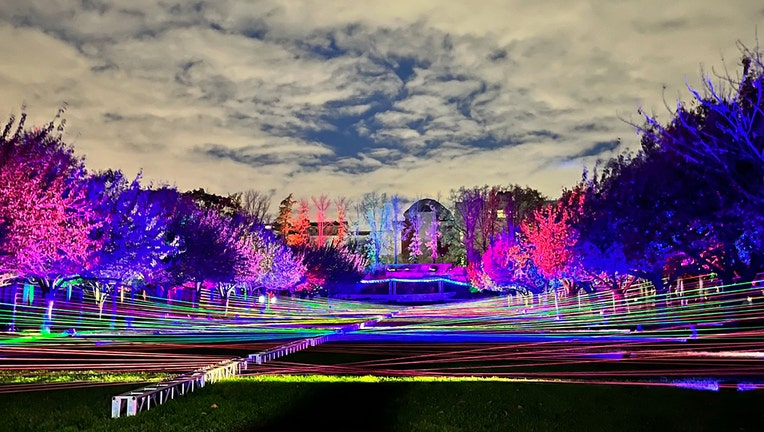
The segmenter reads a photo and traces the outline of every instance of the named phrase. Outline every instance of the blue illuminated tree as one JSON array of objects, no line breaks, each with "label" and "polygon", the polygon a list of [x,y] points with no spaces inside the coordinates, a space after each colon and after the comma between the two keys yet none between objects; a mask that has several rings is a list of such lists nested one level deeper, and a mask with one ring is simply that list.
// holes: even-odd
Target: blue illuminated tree
[{"label": "blue illuminated tree", "polygon": [[172,215],[169,207],[152,192],[143,188],[140,183],[140,174],[132,181],[127,180],[120,171],[106,171],[94,176],[91,180],[90,194],[104,197],[98,211],[102,224],[97,231],[104,245],[96,255],[89,273],[97,279],[105,279],[129,284],[132,279],[145,279],[160,271],[168,260],[178,253],[177,238],[169,234],[169,225]]},{"label": "blue illuminated tree", "polygon": [[694,178],[699,183],[693,186],[694,196],[702,198],[694,203],[695,222],[688,224],[692,229],[677,232],[683,251],[696,265],[718,273],[726,285],[737,279],[748,282],[764,267],[764,226],[761,209],[764,204],[764,68],[760,51],[742,48],[742,78],[723,77],[717,85],[709,78],[705,78],[703,90],[690,89],[694,100],[689,104],[680,103],[667,125],[663,125],[651,116],[645,116],[645,125],[638,127],[643,136],[643,142],[675,156],[677,163],[695,168],[700,175]]},{"label": "blue illuminated tree", "polygon": [[368,228],[369,232],[366,247],[367,256],[371,266],[375,266],[381,263],[381,258],[382,252],[387,245],[384,229],[388,224],[389,216],[386,205],[388,199],[386,194],[379,194],[373,192],[365,194],[357,205],[357,209],[359,214]]},{"label": "blue illuminated tree", "polygon": [[764,66],[760,49],[751,50],[741,45],[743,71],[740,78],[722,77],[717,84],[709,77],[704,77],[703,89],[689,89],[694,99],[689,103],[679,103],[668,124],[664,126],[653,116],[644,114],[645,124],[637,127],[643,135],[660,144],[662,148],[679,156],[686,161],[694,163],[710,174],[727,178],[731,187],[760,206],[764,203]]}]

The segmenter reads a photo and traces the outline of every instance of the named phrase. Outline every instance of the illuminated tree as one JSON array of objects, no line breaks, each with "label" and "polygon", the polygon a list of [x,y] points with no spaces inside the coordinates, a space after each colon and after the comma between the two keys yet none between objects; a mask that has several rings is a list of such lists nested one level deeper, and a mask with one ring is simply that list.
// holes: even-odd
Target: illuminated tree
[{"label": "illuminated tree", "polygon": [[306,268],[299,256],[290,248],[283,244],[278,242],[266,241],[263,256],[259,268],[259,277],[257,282],[268,290],[280,291],[281,290],[294,290],[305,278]]},{"label": "illuminated tree", "polygon": [[287,238],[287,244],[290,246],[302,246],[310,244],[310,234],[309,205],[307,199],[301,199],[299,202],[299,207],[297,217],[292,226],[292,231]]},{"label": "illuminated tree", "polygon": [[279,206],[279,214],[275,222],[275,228],[276,230],[284,241],[288,241],[289,236],[292,231],[294,223],[292,216],[293,211],[293,207],[296,202],[292,197],[294,196],[290,193],[284,200],[282,200]]},{"label": "illuminated tree", "polygon": [[237,227],[232,224],[228,218],[211,209],[202,209],[185,195],[178,195],[173,210],[173,217],[170,223],[169,235],[178,238],[180,250],[178,254],[170,259],[170,266],[169,271],[175,284],[182,284],[186,282],[193,282],[200,290],[202,282],[207,281],[216,283],[233,281],[236,276],[236,266],[241,257],[240,251],[239,234]]},{"label": "illuminated tree", "polygon": [[515,263],[511,260],[512,256],[510,250],[514,243],[509,239],[509,235],[505,234],[499,235],[483,254],[481,258],[482,271],[486,274],[481,286],[482,289],[501,290],[505,290],[513,283],[516,278],[514,272]]},{"label": "illuminated tree", "polygon": [[392,261],[397,264],[399,252],[399,245],[401,237],[402,227],[402,198],[398,195],[394,193],[384,205],[382,223],[385,228],[384,231],[386,231],[392,238],[385,243],[392,244]]},{"label": "illuminated tree", "polygon": [[336,246],[330,245],[319,246],[315,245],[299,249],[299,253],[306,268],[306,281],[297,288],[302,291],[316,293],[323,292],[330,294],[341,292],[349,292],[353,290],[356,284],[363,276],[367,261],[362,255],[353,252],[345,245]]},{"label": "illuminated tree", "polygon": [[514,185],[507,187],[486,185],[481,187],[463,188],[451,192],[451,200],[453,204],[457,233],[447,234],[450,241],[455,237],[460,238],[463,244],[468,262],[478,262],[482,253],[487,249],[497,235],[502,232],[510,232],[510,241],[516,241],[517,234],[521,223],[536,209],[541,207],[545,201],[544,196],[539,192],[531,188]]},{"label": "illuminated tree", "polygon": [[[4,273],[24,278],[42,289],[48,310],[52,311],[56,289],[69,279],[75,278],[89,266],[91,256],[100,246],[100,242],[90,235],[99,224],[84,187],[86,175],[83,162],[74,156],[73,149],[62,141],[63,121],[57,126],[52,122],[42,128],[24,130],[25,115],[22,115],[13,135],[14,118],[7,124],[0,136],[0,233],[0,266]],[[48,330],[52,316],[48,311],[43,327]]]},{"label": "illuminated tree", "polygon": [[480,188],[477,187],[469,189],[461,188],[457,191],[452,193],[452,199],[458,223],[457,227],[460,227],[462,242],[466,252],[466,258],[468,263],[478,263],[480,256],[480,252],[476,248],[476,241],[480,224],[481,216],[485,207],[485,188]]},{"label": "illuminated tree", "polygon": [[417,262],[419,256],[423,255],[421,236],[424,221],[419,211],[414,211],[409,213],[408,217],[406,219],[406,224],[404,227],[404,236],[410,240],[408,244],[409,261],[413,262]]},{"label": "illuminated tree", "polygon": [[344,244],[346,242],[348,234],[347,225],[346,212],[349,204],[348,200],[344,197],[341,197],[334,200],[337,211],[337,222],[338,226],[336,236],[334,239],[334,245],[336,246]]},{"label": "illuminated tree", "polygon": [[127,283],[136,278],[144,279],[159,271],[167,260],[178,253],[177,241],[168,232],[171,215],[169,208],[150,191],[142,188],[140,184],[140,174],[132,181],[128,181],[120,171],[106,171],[94,176],[90,182],[89,194],[103,197],[98,208],[99,219],[103,222],[97,233],[104,244],[96,255],[89,273],[98,279],[105,279]]},{"label": "illuminated tree", "polygon": [[740,79],[727,76],[716,85],[709,76],[704,78],[703,90],[689,89],[694,99],[691,104],[679,103],[668,126],[661,125],[655,117],[644,114],[645,125],[637,128],[644,136],[660,144],[662,148],[678,155],[686,161],[702,167],[709,174],[727,178],[731,187],[760,206],[764,203],[764,66],[762,62],[762,54],[758,47],[754,51],[741,46],[743,71]]},{"label": "illuminated tree", "polygon": [[571,224],[574,217],[569,208],[564,207],[561,202],[556,205],[550,205],[533,212],[533,218],[524,222],[521,226],[521,230],[526,243],[530,257],[538,269],[541,275],[549,280],[559,279],[572,276],[577,268],[576,255],[574,248],[578,240],[578,234]]},{"label": "illuminated tree", "polygon": [[316,208],[316,215],[317,233],[316,242],[318,246],[323,246],[326,242],[326,210],[330,207],[331,202],[326,195],[322,194],[318,198],[314,197],[310,197]]},{"label": "illuminated tree", "polygon": [[[764,69],[760,50],[749,50],[741,46],[743,71],[740,80],[725,76],[718,85],[706,77],[703,90],[690,89],[694,99],[691,104],[680,103],[666,127],[661,125],[655,117],[645,115],[645,125],[637,127],[642,136],[642,145],[646,152],[659,155],[664,159],[673,159],[674,166],[692,171],[684,176],[692,180],[690,192],[678,197],[678,192],[672,195],[674,205],[671,221],[679,221],[672,229],[674,236],[669,238],[682,256],[685,269],[688,262],[694,266],[696,273],[712,271],[718,274],[726,285],[739,278],[742,282],[749,282],[764,265],[764,226],[760,209],[764,203],[764,106]],[[667,191],[677,190],[667,187]]]},{"label": "illuminated tree", "polygon": [[524,242],[517,243],[509,238],[509,234],[503,233],[497,236],[486,252],[482,254],[480,262],[468,265],[468,272],[472,284],[482,290],[487,290],[511,293],[536,294],[543,292],[549,286],[549,280],[541,274],[531,257],[530,246]]},{"label": "illuminated tree", "polygon": [[432,217],[429,224],[425,227],[426,231],[427,240],[424,245],[429,249],[431,258],[433,262],[437,262],[439,254],[440,240],[442,236],[441,227],[441,217],[443,217],[438,210],[430,206],[430,210],[432,213]]},{"label": "illuminated tree", "polygon": [[[597,255],[614,252],[613,258],[623,257],[625,262],[614,261],[609,273],[614,274],[619,269],[628,268],[628,274],[652,282],[660,298],[668,292],[669,284],[663,277],[676,278],[676,274],[666,275],[666,264],[680,252],[676,236],[686,223],[677,212],[679,199],[683,203],[696,192],[696,187],[687,175],[692,173],[692,169],[677,165],[654,147],[647,146],[636,154],[624,153],[606,163],[601,174],[595,174],[588,191],[584,218],[577,224],[583,234],[588,249],[583,250],[592,270],[597,271]],[[615,288],[614,293],[618,294],[620,290]]]},{"label": "illuminated tree", "polygon": [[359,203],[357,207],[358,212],[368,227],[369,233],[367,247],[367,256],[372,266],[375,266],[381,262],[381,254],[386,245],[386,240],[383,231],[388,222],[389,217],[387,213],[387,195],[373,192],[364,195]]}]

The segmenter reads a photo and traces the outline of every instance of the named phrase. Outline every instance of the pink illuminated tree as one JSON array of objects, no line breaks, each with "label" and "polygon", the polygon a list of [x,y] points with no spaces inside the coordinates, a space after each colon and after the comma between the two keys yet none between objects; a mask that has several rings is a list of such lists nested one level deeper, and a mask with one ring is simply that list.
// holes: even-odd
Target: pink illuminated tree
[{"label": "pink illuminated tree", "polygon": [[413,262],[417,262],[419,257],[424,254],[422,240],[422,232],[424,221],[420,211],[415,211],[410,213],[406,221],[403,235],[410,240],[408,244],[409,261]]},{"label": "pink illuminated tree", "polygon": [[[91,265],[90,259],[95,251],[100,248],[100,242],[91,235],[99,224],[91,202],[87,198],[84,180],[86,176],[82,160],[75,157],[72,148],[62,141],[60,124],[57,128],[53,122],[42,128],[24,130],[24,114],[12,135],[13,119],[6,125],[0,138],[0,251],[0,267],[5,273],[24,278],[42,289],[49,311],[52,311],[55,290],[69,279],[75,278]],[[50,325],[51,313],[47,312],[44,330]]]},{"label": "pink illuminated tree", "polygon": [[326,217],[326,213],[332,201],[324,194],[322,194],[318,197],[312,196],[311,199],[316,209],[316,217],[317,231],[316,242],[318,246],[323,246],[326,242],[326,228],[327,224]]},{"label": "pink illuminated tree", "polygon": [[334,245],[336,246],[344,244],[348,237],[347,218],[346,214],[349,203],[345,197],[340,197],[334,200],[337,212],[337,224],[338,224],[336,236],[334,239]]},{"label": "pink illuminated tree", "polygon": [[443,217],[434,206],[430,205],[430,211],[432,216],[429,224],[425,227],[426,231],[426,237],[427,239],[425,243],[426,248],[430,250],[430,255],[433,262],[437,262],[439,251],[440,240],[442,236],[441,227],[441,217]]},{"label": "pink illuminated tree", "polygon": [[258,283],[263,286],[268,290],[278,291],[283,290],[292,290],[296,288],[300,282],[304,280],[306,272],[306,268],[299,256],[288,247],[278,242],[266,242],[263,252],[263,258],[260,263],[259,267],[259,272]]},{"label": "pink illuminated tree", "polygon": [[571,276],[575,274],[578,265],[574,248],[578,240],[578,233],[572,226],[573,212],[559,203],[535,211],[532,219],[525,222],[521,225],[521,230],[527,244],[530,257],[538,269],[541,275],[550,280]]}]

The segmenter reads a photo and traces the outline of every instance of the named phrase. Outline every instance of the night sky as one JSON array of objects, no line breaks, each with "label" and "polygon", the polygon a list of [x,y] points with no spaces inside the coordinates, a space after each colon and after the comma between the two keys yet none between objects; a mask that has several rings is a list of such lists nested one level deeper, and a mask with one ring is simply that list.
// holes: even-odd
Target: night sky
[{"label": "night sky", "polygon": [[91,169],[116,168],[132,175],[143,168],[145,183],[172,183],[182,190],[201,188],[220,195],[251,189],[274,194],[275,203],[292,191],[299,198],[323,193],[355,199],[367,192],[399,193],[408,198],[447,198],[450,190],[463,186],[519,184],[536,188],[552,198],[579,179],[583,168],[639,144],[630,121],[639,123],[638,107],[666,121],[679,99],[688,100],[686,85],[698,86],[702,72],[740,72],[738,42],[754,48],[757,28],[764,29],[764,5],[758,0],[638,0],[478,0],[298,1],[294,0],[189,2],[12,0],[0,2],[0,114],[6,117],[26,109],[35,124],[50,121],[62,103],[68,104],[66,139]]}]

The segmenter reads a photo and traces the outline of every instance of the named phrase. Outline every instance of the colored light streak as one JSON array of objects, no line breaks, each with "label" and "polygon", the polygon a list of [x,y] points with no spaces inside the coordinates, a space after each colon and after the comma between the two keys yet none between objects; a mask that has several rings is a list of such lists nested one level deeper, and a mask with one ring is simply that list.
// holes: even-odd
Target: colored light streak
[{"label": "colored light streak", "polygon": [[[420,306],[387,305],[331,299],[285,299],[265,305],[252,298],[229,298],[227,309],[222,303],[195,304],[153,298],[107,302],[103,309],[94,304],[57,300],[53,308],[24,305],[4,305],[2,312],[6,317],[15,307],[15,327],[28,333],[11,333],[0,339],[1,369],[22,373],[26,370],[93,370],[118,373],[133,371],[186,372],[236,356],[263,351],[286,341],[337,333],[336,341],[307,349],[312,359],[302,364],[299,356],[289,356],[248,369],[247,374],[270,375],[298,375],[530,380],[595,384],[656,385],[706,389],[734,388],[740,391],[760,389],[764,380],[764,365],[759,364],[764,356],[764,315],[758,300],[733,302],[718,293],[693,294],[689,292],[660,309],[643,297],[615,307],[610,293],[559,299],[555,306],[551,297],[515,299],[496,298]],[[342,327],[383,316],[391,316],[371,326],[354,326],[358,330],[337,334]],[[45,315],[54,314],[50,335],[38,332]],[[324,365],[315,363],[324,357],[335,359],[339,355],[356,359]]]}]

